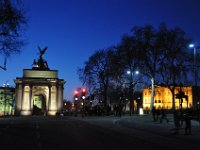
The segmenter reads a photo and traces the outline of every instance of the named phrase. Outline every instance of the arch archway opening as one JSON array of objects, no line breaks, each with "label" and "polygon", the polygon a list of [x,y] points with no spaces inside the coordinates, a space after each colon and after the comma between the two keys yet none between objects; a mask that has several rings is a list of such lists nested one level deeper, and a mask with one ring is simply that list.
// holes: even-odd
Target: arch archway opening
[{"label": "arch archway opening", "polygon": [[33,98],[33,110],[32,114],[35,115],[45,115],[46,113],[46,104],[45,97],[42,95],[34,95]]}]

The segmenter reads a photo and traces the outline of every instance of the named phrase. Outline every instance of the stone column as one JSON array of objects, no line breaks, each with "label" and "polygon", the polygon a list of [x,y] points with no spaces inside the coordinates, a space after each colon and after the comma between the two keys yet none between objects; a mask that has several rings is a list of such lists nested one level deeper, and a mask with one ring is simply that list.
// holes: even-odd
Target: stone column
[{"label": "stone column", "polygon": [[16,83],[16,95],[15,100],[16,104],[15,109],[15,115],[20,115],[20,111],[22,110],[22,84],[18,83]]},{"label": "stone column", "polygon": [[23,107],[24,99],[24,84],[22,84],[22,88],[21,99],[21,111],[23,111]]},{"label": "stone column", "polygon": [[49,91],[49,97],[48,102],[48,106],[47,110],[50,111],[51,111],[51,87],[53,86],[49,85],[48,87]]},{"label": "stone column", "polygon": [[33,110],[32,103],[32,87],[34,86],[30,85],[29,98],[29,110],[32,111]]},{"label": "stone column", "polygon": [[58,88],[58,93],[57,106],[58,111],[60,111],[62,108],[62,104],[63,98],[62,100],[63,96],[63,89],[62,85],[59,85]]},{"label": "stone column", "polygon": [[28,85],[24,85],[23,88],[23,96],[22,101],[23,99],[22,104],[22,109],[21,114],[24,115],[31,115],[31,111],[30,104],[31,103],[30,98],[30,86]]}]

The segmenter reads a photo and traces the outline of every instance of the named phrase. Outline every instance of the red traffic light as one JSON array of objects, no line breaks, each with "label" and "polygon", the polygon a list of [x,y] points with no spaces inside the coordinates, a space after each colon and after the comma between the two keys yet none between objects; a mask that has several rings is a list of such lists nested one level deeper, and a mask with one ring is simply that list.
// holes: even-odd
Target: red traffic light
[{"label": "red traffic light", "polygon": [[76,89],[74,93],[76,95],[78,95],[78,91]]},{"label": "red traffic light", "polygon": [[76,89],[74,92],[74,99],[77,100],[78,100],[78,91]]},{"label": "red traffic light", "polygon": [[82,93],[85,93],[86,91],[86,89],[84,87],[82,90]]},{"label": "red traffic light", "polygon": [[83,99],[85,99],[86,89],[87,88],[82,88],[82,93],[81,94]]}]

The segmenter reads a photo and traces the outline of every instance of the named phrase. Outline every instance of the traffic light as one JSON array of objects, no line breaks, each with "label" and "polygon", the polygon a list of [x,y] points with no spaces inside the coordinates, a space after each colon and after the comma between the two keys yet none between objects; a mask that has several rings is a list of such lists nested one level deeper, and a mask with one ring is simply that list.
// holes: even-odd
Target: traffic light
[{"label": "traffic light", "polygon": [[82,88],[82,94],[81,92],[82,99],[85,99],[86,89],[87,88]]},{"label": "traffic light", "polygon": [[77,100],[78,100],[78,92],[79,91],[75,90],[74,95],[74,99]]}]

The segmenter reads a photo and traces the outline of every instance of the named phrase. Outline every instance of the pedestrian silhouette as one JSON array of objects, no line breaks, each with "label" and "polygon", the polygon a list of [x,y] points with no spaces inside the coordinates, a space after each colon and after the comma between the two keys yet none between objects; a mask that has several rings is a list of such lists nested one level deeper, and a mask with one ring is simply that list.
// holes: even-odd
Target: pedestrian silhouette
[{"label": "pedestrian silhouette", "polygon": [[159,118],[160,114],[160,109],[158,109],[160,108],[156,109],[156,122]]},{"label": "pedestrian silhouette", "polygon": [[166,120],[167,124],[169,121],[165,112],[165,110],[162,106],[161,113],[160,123],[162,123],[163,120]]},{"label": "pedestrian silhouette", "polygon": [[156,121],[155,114],[156,116],[156,110],[154,105],[152,109],[153,120]]},{"label": "pedestrian silhouette", "polygon": [[185,123],[185,134],[188,135],[186,134],[191,134],[191,114],[190,113],[186,113],[185,115],[184,113]]},{"label": "pedestrian silhouette", "polygon": [[176,133],[179,133],[180,123],[180,117],[177,110],[175,110],[174,113],[174,120]]},{"label": "pedestrian silhouette", "polygon": [[180,125],[182,128],[183,124],[184,120],[185,120],[183,112],[183,110],[180,110]]}]

